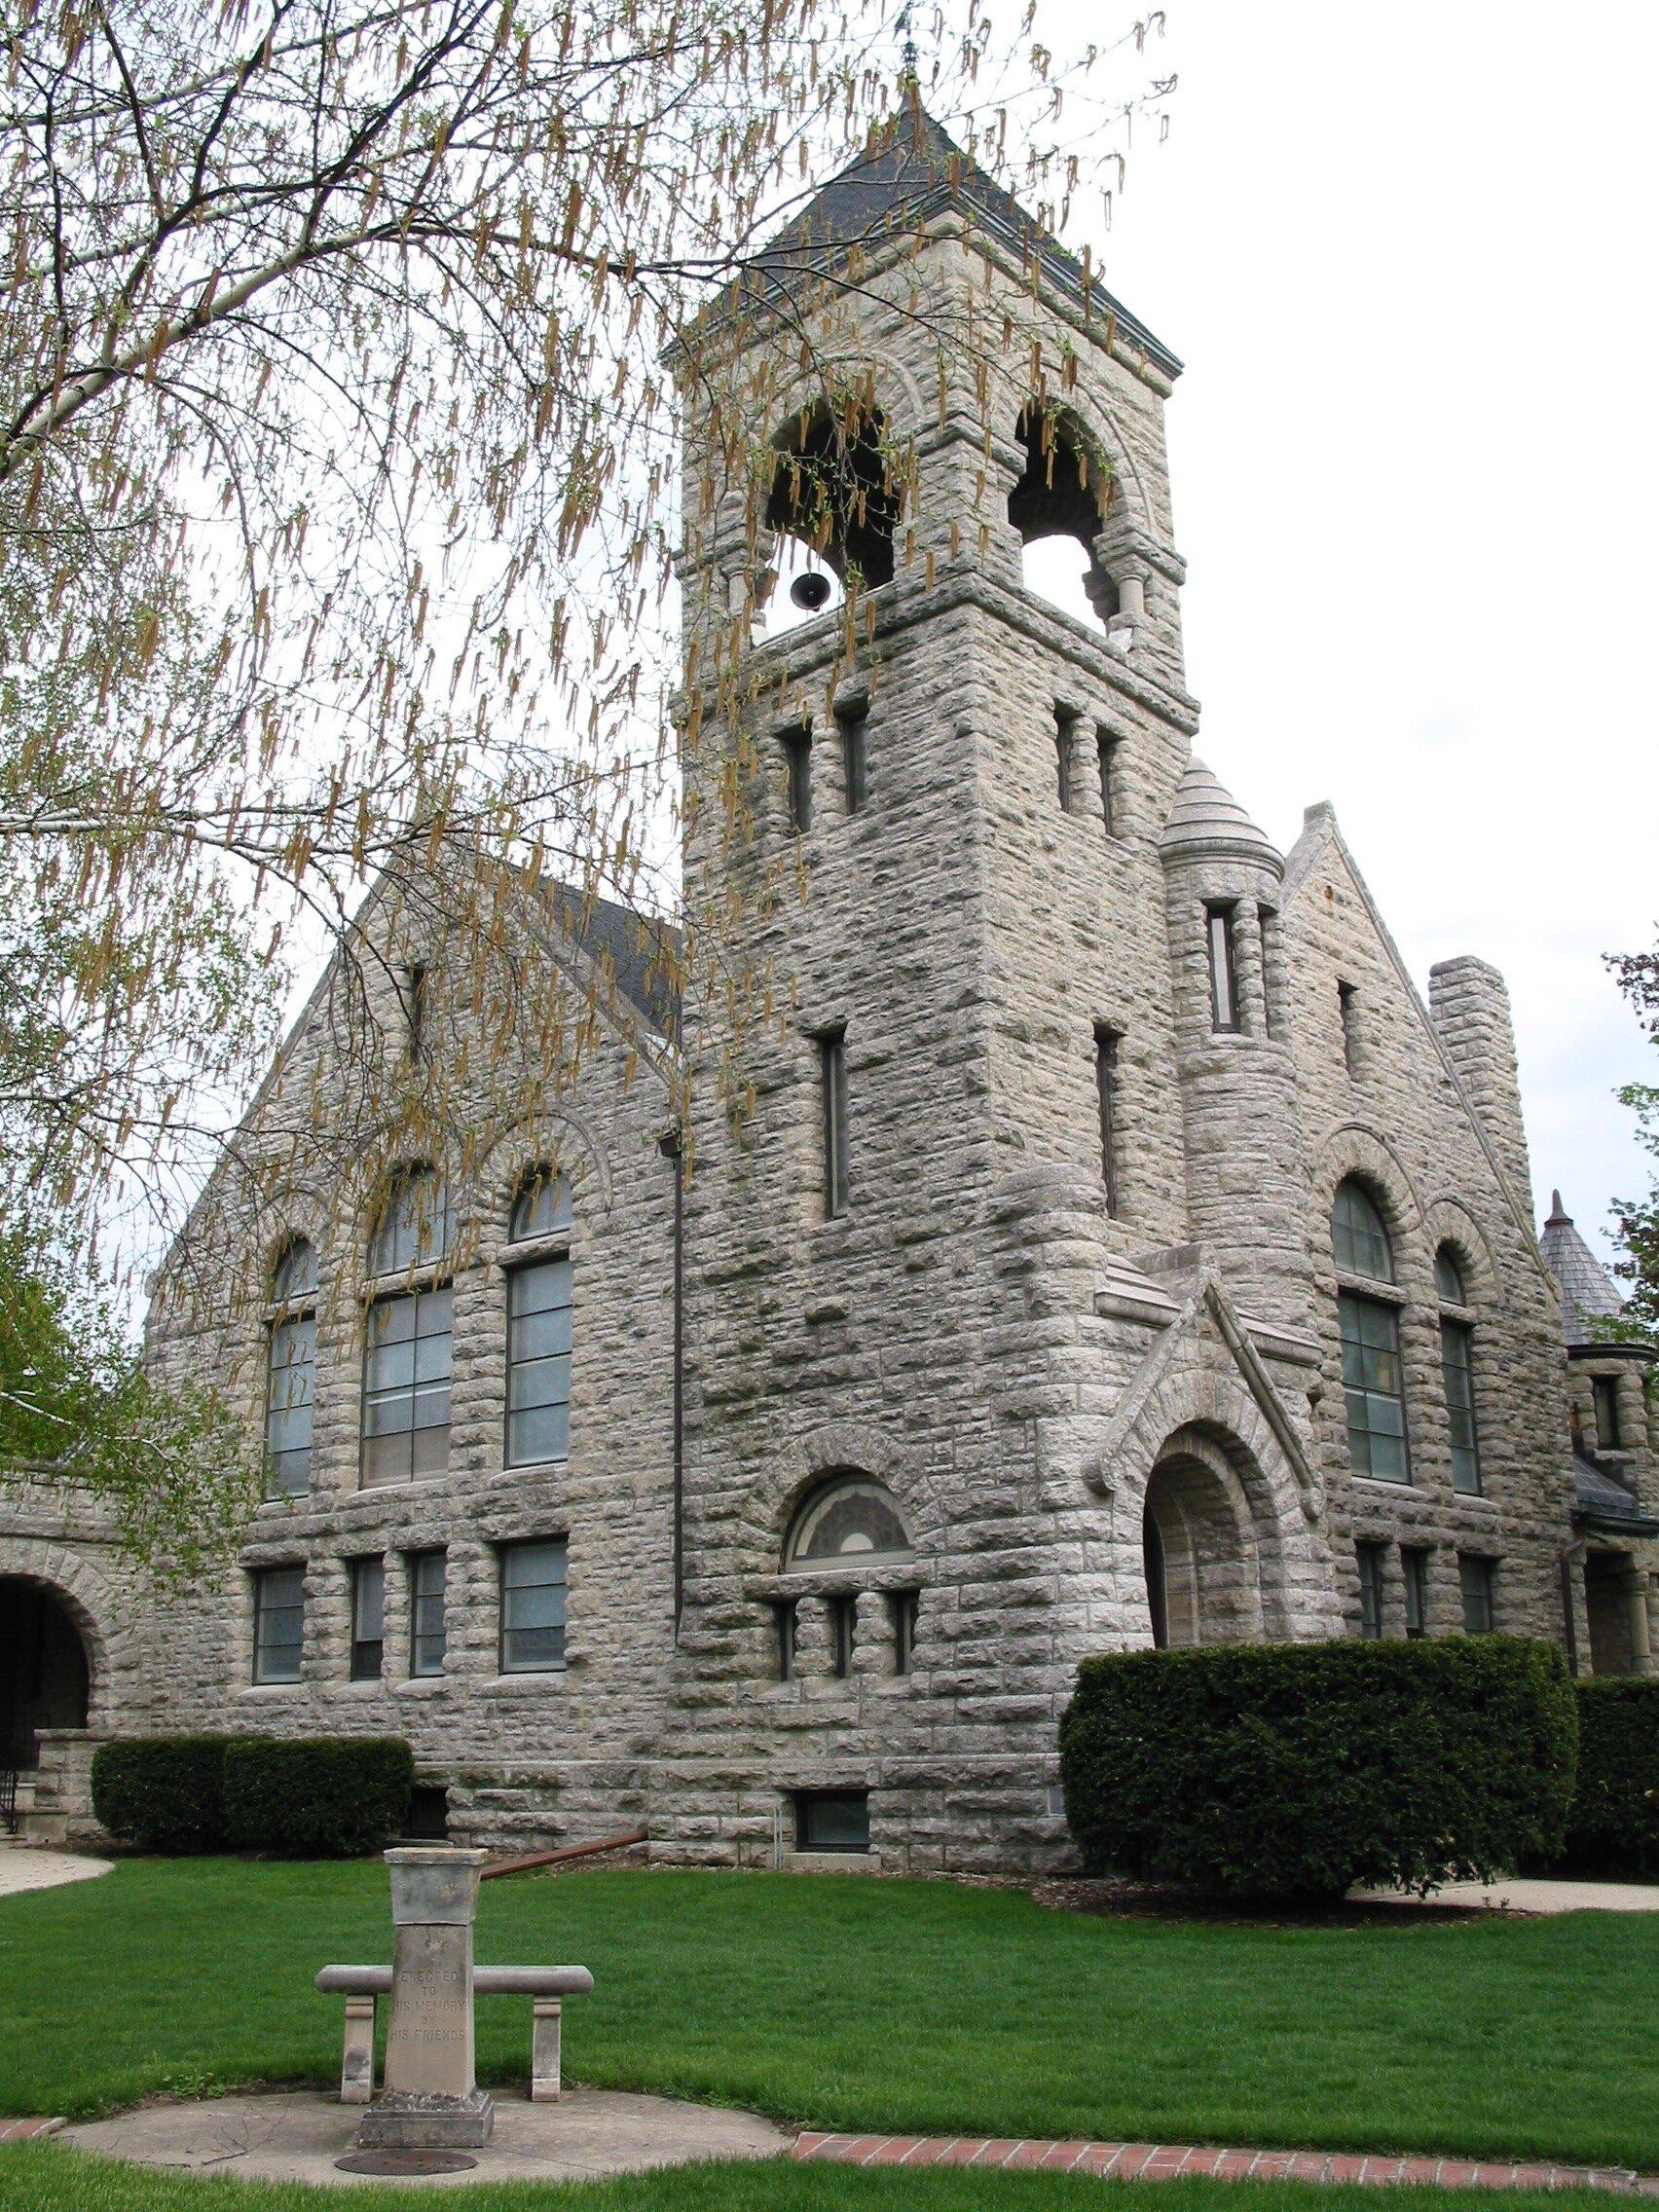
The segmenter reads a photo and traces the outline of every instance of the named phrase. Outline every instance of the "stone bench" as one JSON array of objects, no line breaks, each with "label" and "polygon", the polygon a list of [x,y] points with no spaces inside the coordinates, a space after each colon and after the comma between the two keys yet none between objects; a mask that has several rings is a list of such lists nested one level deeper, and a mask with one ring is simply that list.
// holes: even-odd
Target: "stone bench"
[{"label": "stone bench", "polygon": [[[473,1970],[474,1996],[530,1995],[533,2001],[531,2098],[536,2102],[557,2098],[561,2092],[561,2001],[567,1996],[591,1993],[594,1984],[590,1971],[576,1966],[528,1967],[477,1967]],[[377,2001],[392,1989],[392,1969],[388,1966],[330,1965],[314,1976],[318,1992],[344,1995],[346,2006],[341,2095],[342,2104],[368,2104],[372,2099]]]}]

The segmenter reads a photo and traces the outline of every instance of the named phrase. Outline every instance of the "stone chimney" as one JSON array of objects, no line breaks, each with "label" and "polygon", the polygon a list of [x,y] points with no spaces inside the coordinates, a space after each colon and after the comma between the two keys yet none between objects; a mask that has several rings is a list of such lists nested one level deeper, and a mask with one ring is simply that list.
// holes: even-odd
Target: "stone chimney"
[{"label": "stone chimney", "polygon": [[1515,1196],[1530,1216],[1530,1169],[1522,1113],[1512,1016],[1506,985],[1498,970],[1475,956],[1462,956],[1433,965],[1429,977],[1429,1005],[1434,1025],[1514,1188]]}]

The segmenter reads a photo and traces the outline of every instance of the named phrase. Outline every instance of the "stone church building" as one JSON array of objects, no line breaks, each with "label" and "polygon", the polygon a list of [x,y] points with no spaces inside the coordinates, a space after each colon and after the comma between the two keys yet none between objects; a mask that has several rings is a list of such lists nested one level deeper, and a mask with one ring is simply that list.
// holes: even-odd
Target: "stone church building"
[{"label": "stone church building", "polygon": [[[106,1735],[198,1729],[405,1735],[416,1748],[426,1828],[504,1848],[644,1830],[663,1858],[955,1868],[1064,1863],[1054,1727],[1084,1657],[1149,1643],[1514,1632],[1561,1641],[1579,1671],[1647,1672],[1659,1525],[1639,1351],[1598,1333],[1618,1298],[1558,1205],[1538,1240],[1505,984],[1480,958],[1447,958],[1419,995],[1327,805],[1281,855],[1197,755],[1162,421],[1181,364],[917,112],[817,198],[711,333],[737,389],[757,351],[798,358],[788,302],[828,283],[813,367],[771,377],[761,525],[694,378],[685,378],[686,911],[735,914],[720,960],[767,982],[774,1017],[742,1020],[698,949],[603,904],[525,885],[521,975],[599,980],[602,1014],[573,1082],[554,1078],[529,1022],[510,1115],[484,1101],[444,1157],[400,1156],[364,1114],[354,1180],[308,1178],[296,1128],[353,1108],[335,977],[324,977],[250,1110],[239,1149],[293,1163],[271,1218],[247,1221],[210,1185],[158,1289],[150,1339],[159,1364],[240,1391],[268,1490],[232,1569],[181,1595],[148,1586],[84,1498],[46,1487],[0,1505],[0,1704],[24,1827],[45,1836],[86,1821],[89,1747]],[[447,967],[440,900],[414,909],[384,886],[358,919],[384,979],[368,1014],[400,1035],[418,978],[424,1052],[459,1055],[481,1015]],[[953,367],[939,331],[998,326],[1018,341]],[[1057,544],[1082,578],[1069,611],[1033,583]],[[839,470],[859,487],[823,529],[801,504]],[[253,1295],[203,1291],[205,1249]],[[742,681],[717,644],[738,622]]]}]

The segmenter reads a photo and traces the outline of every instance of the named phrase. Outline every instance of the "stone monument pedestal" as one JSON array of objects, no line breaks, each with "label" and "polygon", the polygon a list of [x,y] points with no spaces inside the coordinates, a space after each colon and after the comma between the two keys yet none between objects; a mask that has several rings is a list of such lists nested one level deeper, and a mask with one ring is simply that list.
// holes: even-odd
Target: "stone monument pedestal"
[{"label": "stone monument pedestal", "polygon": [[390,1873],[394,1945],[390,2013],[383,2090],[359,2122],[354,2141],[365,2149],[478,2149],[490,2139],[494,2123],[494,2101],[476,2084],[473,2021],[473,1928],[480,1873],[487,1852],[434,1847],[389,1850],[385,1855]]}]

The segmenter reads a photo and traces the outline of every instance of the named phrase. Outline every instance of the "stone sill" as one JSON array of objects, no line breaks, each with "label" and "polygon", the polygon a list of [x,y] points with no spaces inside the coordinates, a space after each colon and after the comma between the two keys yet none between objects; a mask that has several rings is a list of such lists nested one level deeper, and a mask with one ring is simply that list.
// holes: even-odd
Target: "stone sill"
[{"label": "stone sill", "polygon": [[389,1686],[393,1694],[423,1697],[428,1697],[448,1694],[455,1686],[453,1677],[446,1676],[428,1677],[407,1677],[392,1682]]},{"label": "stone sill", "polygon": [[788,1849],[782,1853],[779,1863],[783,1870],[796,1873],[871,1874],[883,1871],[880,1852],[822,1852]]},{"label": "stone sill", "polygon": [[305,1698],[313,1685],[303,1681],[290,1683],[261,1683],[245,1684],[235,1693],[238,1699],[263,1702]]},{"label": "stone sill", "polygon": [[550,1694],[563,1694],[567,1684],[567,1670],[562,1668],[495,1676],[470,1685],[478,1695],[493,1698],[532,1697]]}]

